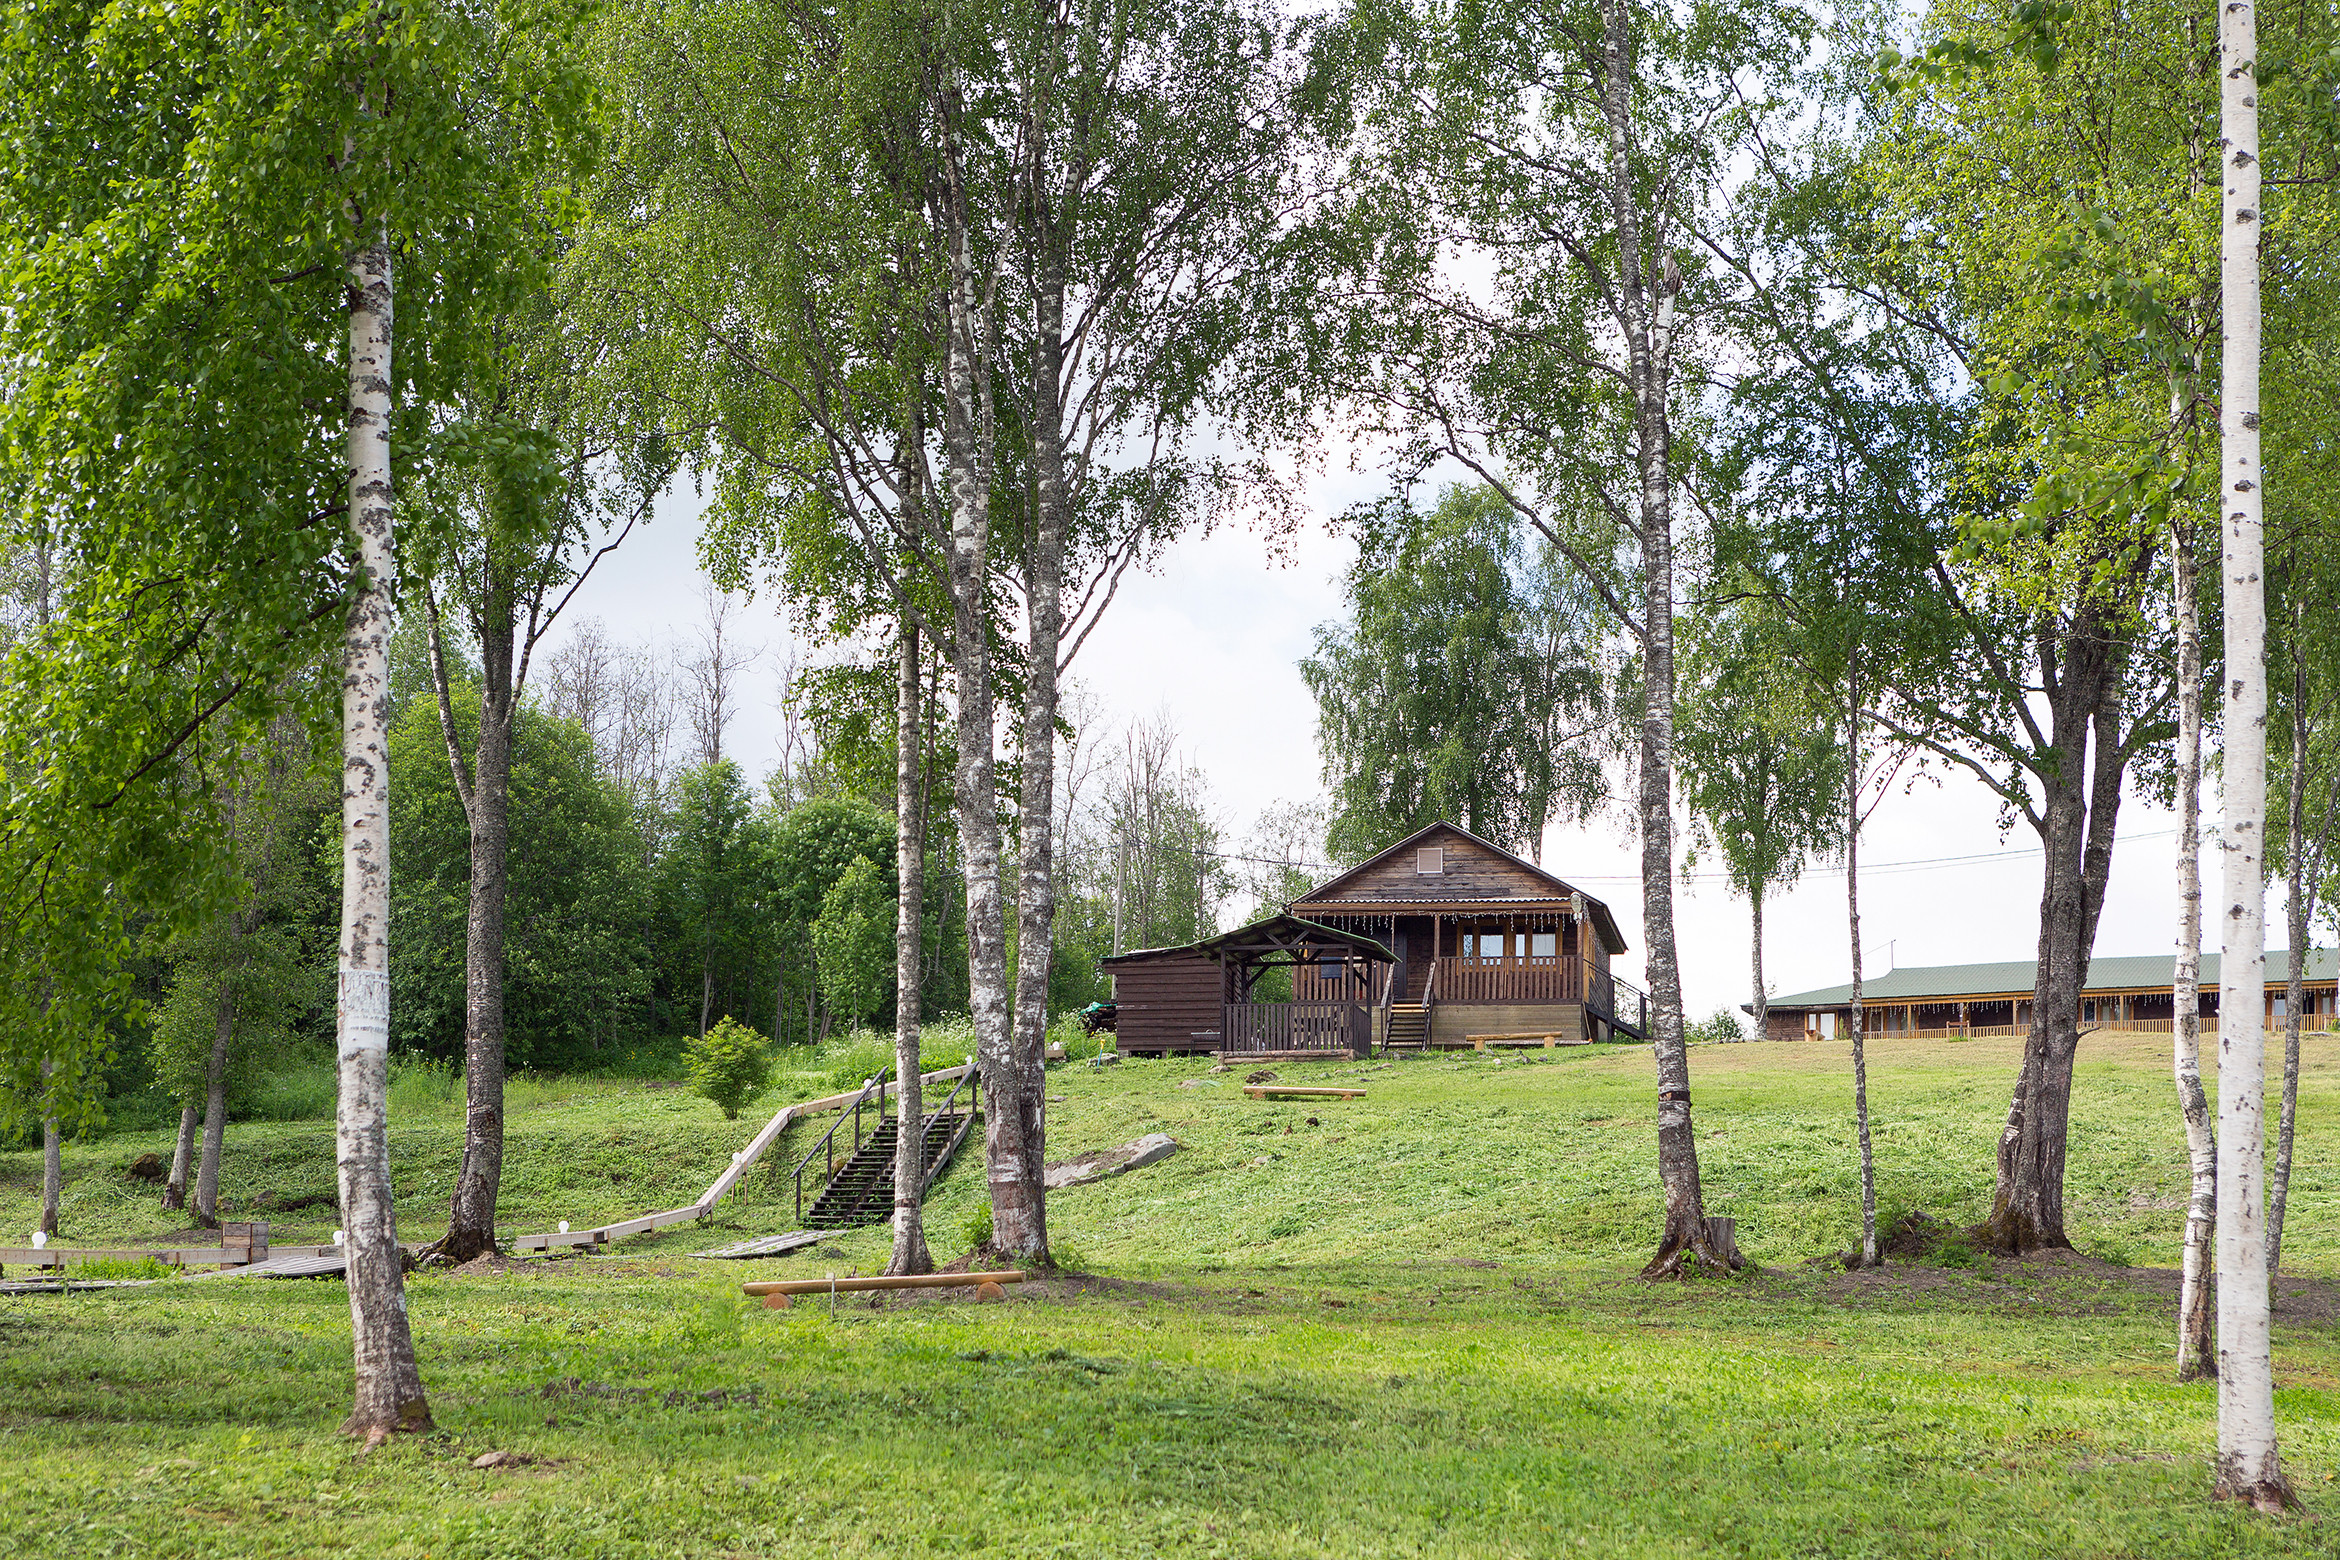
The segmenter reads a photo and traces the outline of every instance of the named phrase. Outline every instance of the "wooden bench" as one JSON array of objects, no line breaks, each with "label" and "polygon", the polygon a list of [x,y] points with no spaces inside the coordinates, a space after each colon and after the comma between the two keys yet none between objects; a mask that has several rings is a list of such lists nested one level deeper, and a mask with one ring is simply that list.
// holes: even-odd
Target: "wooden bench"
[{"label": "wooden bench", "polygon": [[1513,1032],[1466,1035],[1465,1039],[1474,1051],[1484,1052],[1491,1046],[1499,1047],[1510,1046],[1521,1047],[1540,1046],[1547,1049],[1563,1046],[1590,1045],[1590,1040],[1566,1038],[1557,1032]]},{"label": "wooden bench", "polygon": [[1244,1093],[1253,1098],[1285,1097],[1298,1098],[1336,1098],[1347,1099],[1363,1097],[1367,1091],[1362,1088],[1293,1086],[1277,1084],[1260,1084],[1245,1086]]}]

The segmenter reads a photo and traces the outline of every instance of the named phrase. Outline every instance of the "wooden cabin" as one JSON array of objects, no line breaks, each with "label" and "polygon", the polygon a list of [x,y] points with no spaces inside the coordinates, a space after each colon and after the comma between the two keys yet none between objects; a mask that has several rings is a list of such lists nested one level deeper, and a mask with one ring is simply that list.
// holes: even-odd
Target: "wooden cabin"
[{"label": "wooden cabin", "polygon": [[[1288,913],[1307,922],[1349,930],[1385,945],[1393,955],[1384,987],[1370,995],[1379,1009],[1377,1042],[1388,1046],[1446,1048],[1648,1037],[1646,996],[1611,974],[1611,959],[1627,948],[1608,907],[1560,878],[1451,823],[1423,829],[1291,902]],[[1324,972],[1304,967],[1295,971],[1295,1002],[1331,995]]]}]

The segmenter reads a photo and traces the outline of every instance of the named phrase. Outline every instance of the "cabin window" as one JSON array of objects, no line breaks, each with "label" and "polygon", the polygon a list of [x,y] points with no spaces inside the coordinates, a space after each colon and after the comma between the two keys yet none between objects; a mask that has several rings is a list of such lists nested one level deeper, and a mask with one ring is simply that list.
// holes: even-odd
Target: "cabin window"
[{"label": "cabin window", "polygon": [[1417,875],[1444,875],[1444,851],[1442,846],[1420,848],[1417,852]]},{"label": "cabin window", "polygon": [[1529,951],[1531,956],[1539,959],[1556,957],[1557,949],[1557,934],[1553,932],[1538,932],[1531,934]]}]

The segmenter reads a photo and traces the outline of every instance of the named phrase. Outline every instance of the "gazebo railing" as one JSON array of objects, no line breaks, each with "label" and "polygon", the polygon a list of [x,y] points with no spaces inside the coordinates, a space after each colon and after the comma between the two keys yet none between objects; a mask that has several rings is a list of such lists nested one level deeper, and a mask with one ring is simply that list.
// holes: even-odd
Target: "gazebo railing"
[{"label": "gazebo railing", "polygon": [[1370,1011],[1363,1002],[1295,1002],[1287,1003],[1230,1003],[1225,1005],[1219,1047],[1227,1053],[1282,1051],[1366,1052],[1370,1047]]}]

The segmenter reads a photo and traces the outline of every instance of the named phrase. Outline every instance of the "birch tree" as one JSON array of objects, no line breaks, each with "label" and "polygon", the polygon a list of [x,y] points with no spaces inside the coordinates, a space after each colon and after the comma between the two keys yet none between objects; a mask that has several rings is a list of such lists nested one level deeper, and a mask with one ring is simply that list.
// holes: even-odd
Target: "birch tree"
[{"label": "birch tree", "polygon": [[2220,8],[2221,321],[2220,461],[2222,610],[2225,661],[2218,1138],[2217,1150],[2218,1492],[2262,1511],[2280,1511],[2294,1502],[2280,1462],[2275,1431],[2267,1263],[2264,1242],[2264,994],[2263,875],[2267,713],[2263,530],[2264,504],[2259,427],[2261,194],[2256,7],[2252,0],[2230,0]]},{"label": "birch tree", "polygon": [[[1674,438],[1709,290],[1683,263],[1695,259],[1691,213],[1715,201],[1742,117],[1741,77],[1784,69],[1801,55],[1806,19],[1789,9],[1726,7],[1711,13],[1603,0],[1596,6],[1357,7],[1343,25],[1365,149],[1357,191],[1326,241],[1345,253],[1348,312],[1319,333],[1327,374],[1396,446],[1403,479],[1447,459],[1475,473],[1568,559],[1629,640],[1642,672],[1636,786],[1664,1216],[1649,1275],[1736,1261],[1709,1237],[1694,1134],[1673,903],[1678,505],[1687,475]],[[1493,276],[1484,288],[1465,283],[1451,267],[1464,256]]]},{"label": "birch tree", "polygon": [[2199,812],[2202,770],[2203,680],[2193,536],[2190,517],[2181,511],[2171,521],[2171,575],[2178,654],[2177,812],[2178,816],[2177,891],[2179,911],[2173,984],[2173,1070],[2188,1149],[2189,1185],[2178,1307],[2177,1367],[2181,1381],[2216,1374],[2214,1244],[2216,1224],[2217,1166],[2215,1131],[2202,1080],[2199,1050],[2202,901]]},{"label": "birch tree", "polygon": [[[337,1150],[348,1218],[357,1387],[349,1431],[372,1438],[428,1424],[404,1314],[382,1132],[384,661],[391,581],[391,425],[401,399],[434,404],[463,334],[515,280],[534,164],[576,120],[575,76],[545,63],[563,54],[557,10],[535,16],[526,47],[491,50],[479,16],[427,5],[390,19],[366,6],[328,15],[261,10],[138,14],[57,0],[24,13],[0,55],[0,119],[17,156],[5,196],[6,265],[19,290],[6,330],[11,522],[101,564],[78,583],[60,643],[0,689],[68,716],[74,744],[32,772],[6,763],[4,842],[0,1065],[43,1107],[87,1113],[99,1037],[126,1000],[124,917],[107,896],[182,921],[215,902],[231,878],[208,800],[181,785],[174,758],[194,742],[256,731],[274,712],[289,673],[327,653],[341,629],[345,838]],[[423,325],[410,373],[390,354],[394,252]],[[489,120],[517,129],[518,152],[475,156]],[[43,970],[45,1010],[27,1015],[18,963]],[[0,746],[21,743],[15,710],[0,720]]]}]

